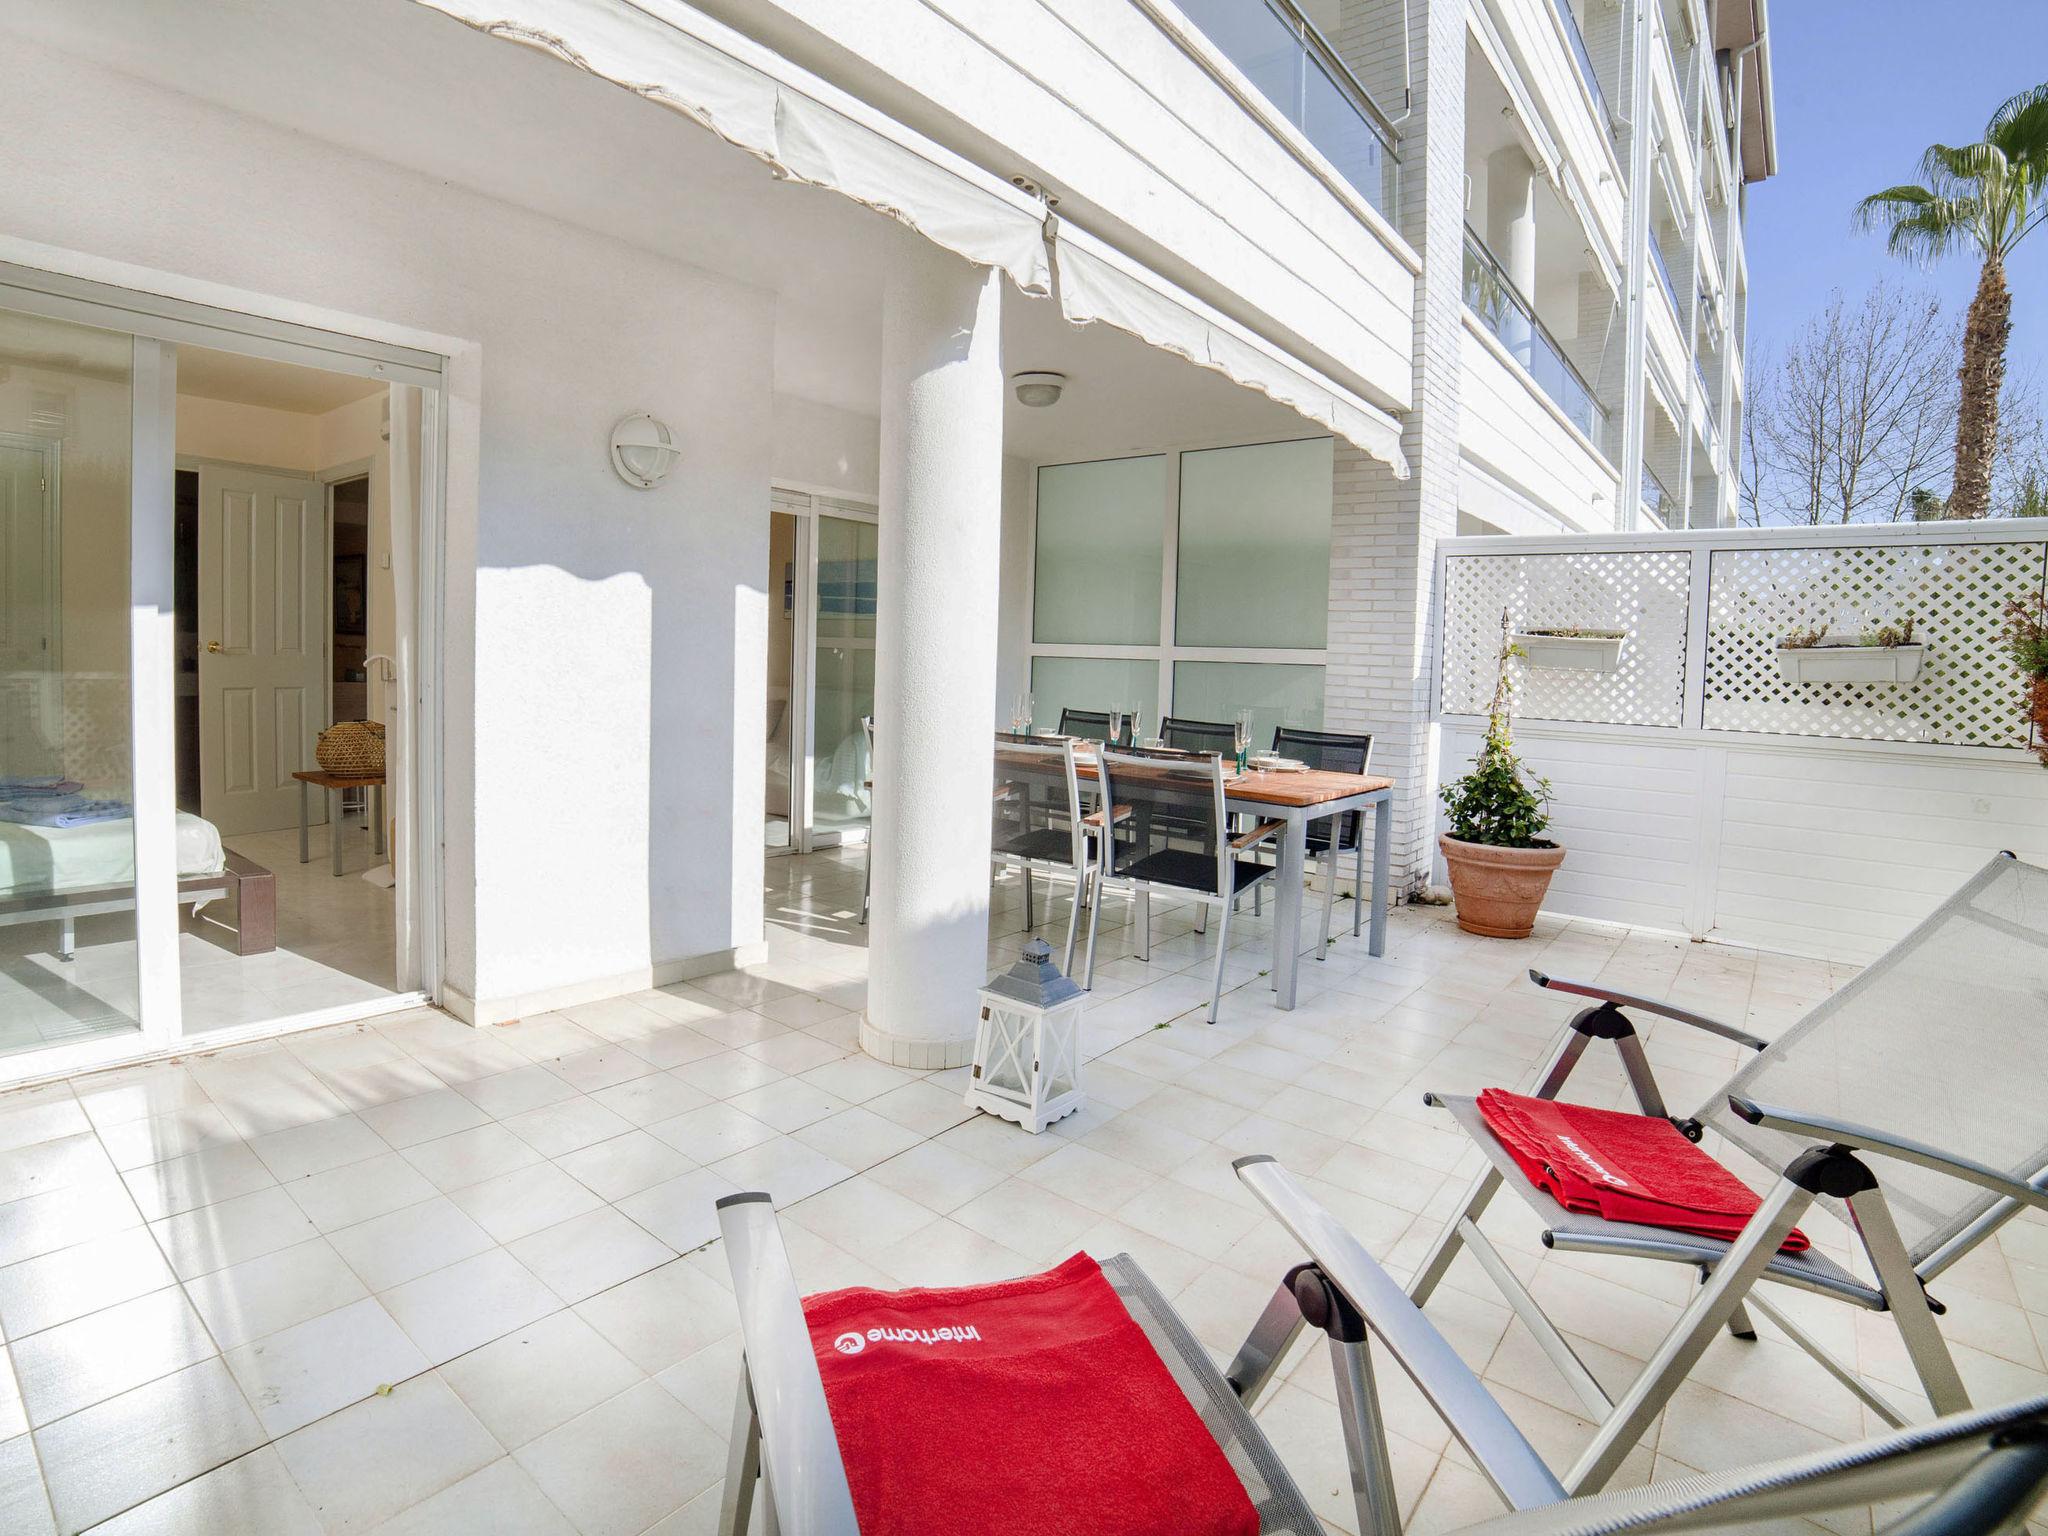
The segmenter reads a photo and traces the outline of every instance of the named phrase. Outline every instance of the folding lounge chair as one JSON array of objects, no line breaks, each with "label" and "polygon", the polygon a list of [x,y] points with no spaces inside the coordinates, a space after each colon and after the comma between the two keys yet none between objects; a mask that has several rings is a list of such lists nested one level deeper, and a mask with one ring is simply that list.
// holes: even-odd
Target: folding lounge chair
[{"label": "folding lounge chair", "polygon": [[[1754,1530],[1756,1521],[1855,1508],[1878,1500],[1917,1502],[1885,1536],[1987,1536],[2015,1528],[2048,1484],[2048,1396],[1960,1415],[1865,1442],[1759,1466],[1573,1499],[1471,1370],[1352,1235],[1312,1201],[1272,1158],[1257,1155],[1235,1163],[1239,1178],[1282,1224],[1309,1258],[1288,1272],[1229,1367],[1222,1372],[1127,1256],[1108,1261],[1103,1271],[1241,1482],[1262,1533],[1318,1533],[1323,1529],[1250,1412],[1306,1327],[1328,1335],[1357,1524],[1362,1536],[1399,1536],[1401,1525],[1368,1337],[1411,1377],[1511,1512],[1467,1528],[1475,1536],[1597,1536],[1618,1532]],[[719,1525],[722,1536],[745,1536],[758,1498],[765,1504],[758,1529],[798,1536],[857,1536],[856,1503],[867,1505],[873,1526],[900,1529],[905,1474],[893,1463],[861,1471],[856,1498],[803,1308],[767,1194],[748,1193],[719,1200],[719,1221],[735,1286],[744,1349]],[[948,1479],[977,1536],[1005,1536],[1004,1508],[977,1501],[969,1456],[933,1458],[933,1482]],[[1072,1468],[1032,1460],[1045,1426],[1020,1420],[998,1448],[1054,1490]],[[1068,1529],[1120,1536],[1099,1510],[1075,1509]],[[946,1404],[939,1400],[906,1434],[945,1435]],[[915,1371],[915,1356],[898,1358],[891,1371]]]},{"label": "folding lounge chair", "polygon": [[[1925,921],[1771,1044],[1680,1007],[1530,972],[1537,985],[1597,1000],[1575,1016],[1533,1096],[1554,1100],[1594,1039],[1613,1042],[1642,1115],[1669,1119],[1695,1143],[1710,1128],[1779,1175],[1737,1237],[1722,1240],[1570,1210],[1531,1183],[1487,1125],[1475,1098],[1432,1094],[1486,1154],[1487,1164],[1417,1272],[1409,1295],[1424,1305],[1461,1249],[1469,1249],[1602,1428],[1564,1481],[1574,1492],[1603,1486],[1723,1325],[1739,1338],[1754,1338],[1751,1310],[1766,1318],[1886,1422],[1899,1427],[1907,1416],[1755,1289],[1766,1279],[1891,1316],[1935,1414],[1966,1410],[1970,1401],[1935,1319],[1943,1307],[1925,1288],[2026,1206],[2048,1207],[2048,873],[2003,854],[1993,859]],[[1630,1256],[1697,1266],[1704,1283],[1620,1401],[1612,1401],[1476,1224],[1504,1183],[1545,1221],[1544,1244],[1554,1250]],[[1669,1118],[1631,1015],[1653,1015],[1757,1051],[1691,1119]],[[1781,1242],[1816,1198],[1845,1218],[1860,1239],[1874,1284],[1816,1251],[1780,1252]]]}]

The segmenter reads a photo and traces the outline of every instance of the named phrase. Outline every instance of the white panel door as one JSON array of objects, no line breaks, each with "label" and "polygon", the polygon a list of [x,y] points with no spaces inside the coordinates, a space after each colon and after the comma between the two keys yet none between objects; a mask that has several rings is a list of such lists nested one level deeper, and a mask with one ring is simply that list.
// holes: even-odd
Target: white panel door
[{"label": "white panel door", "polygon": [[314,768],[313,742],[324,722],[328,643],[326,518],[323,489],[315,480],[209,465],[200,469],[199,654],[202,814],[225,835],[295,827],[299,813],[295,770]]}]

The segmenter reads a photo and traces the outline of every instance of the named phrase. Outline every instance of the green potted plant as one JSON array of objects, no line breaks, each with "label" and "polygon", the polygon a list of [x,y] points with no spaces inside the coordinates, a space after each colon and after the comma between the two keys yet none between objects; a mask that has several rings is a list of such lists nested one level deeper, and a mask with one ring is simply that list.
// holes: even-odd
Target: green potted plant
[{"label": "green potted plant", "polygon": [[2038,593],[2025,600],[2007,599],[2001,636],[2027,684],[2028,713],[2033,727],[2031,748],[2044,766],[2048,766],[2048,601]]},{"label": "green potted plant", "polygon": [[1504,613],[1496,686],[1489,708],[1487,734],[1469,772],[1441,789],[1449,829],[1438,840],[1448,868],[1458,924],[1465,931],[1489,937],[1520,938],[1529,936],[1555,870],[1563,861],[1566,850],[1541,836],[1548,826],[1549,782],[1527,774],[1513,749],[1510,731],[1513,659],[1521,654]]}]

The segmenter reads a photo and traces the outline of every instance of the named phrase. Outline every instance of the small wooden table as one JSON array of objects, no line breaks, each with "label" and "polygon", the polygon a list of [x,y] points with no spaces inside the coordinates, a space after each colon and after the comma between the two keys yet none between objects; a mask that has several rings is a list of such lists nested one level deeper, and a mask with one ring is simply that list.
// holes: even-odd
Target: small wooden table
[{"label": "small wooden table", "polygon": [[327,790],[331,853],[331,874],[338,877],[344,872],[341,834],[342,822],[342,791],[366,788],[374,792],[374,810],[372,818],[373,851],[380,856],[385,852],[384,824],[384,789],[386,781],[384,774],[365,776],[341,775],[319,770],[293,772],[292,777],[299,781],[299,863],[304,864],[310,861],[308,785]]},{"label": "small wooden table", "polygon": [[[1325,770],[1292,771],[1253,770],[1225,777],[1225,809],[1286,823],[1279,847],[1273,945],[1276,1003],[1285,1011],[1296,1006],[1308,823],[1371,807],[1373,811],[1373,873],[1368,947],[1370,955],[1383,956],[1389,897],[1391,821],[1393,779]],[[1091,781],[1097,776],[1094,756],[1077,751],[1077,775]]]}]

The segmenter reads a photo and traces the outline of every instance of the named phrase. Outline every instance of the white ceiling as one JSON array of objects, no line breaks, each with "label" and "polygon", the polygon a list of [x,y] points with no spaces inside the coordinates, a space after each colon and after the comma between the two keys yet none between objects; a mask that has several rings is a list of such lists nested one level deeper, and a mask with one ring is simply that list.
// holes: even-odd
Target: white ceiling
[{"label": "white ceiling", "polygon": [[[759,162],[674,113],[532,50],[489,38],[408,0],[211,0],[204,6],[168,6],[157,0],[0,0],[0,25],[162,85],[625,241],[778,295],[774,377],[779,391],[866,414],[876,413],[880,290],[889,261],[911,235],[893,221],[825,190],[776,181]],[[1048,302],[1010,293],[1004,324],[1006,369],[1049,368],[1071,375],[1067,399],[1047,411],[1010,406],[1006,450],[1037,459],[1078,457],[1213,438],[1299,436],[1318,430],[1286,408],[1122,334],[1067,325]],[[290,82],[288,89],[247,90],[248,81]]]},{"label": "white ceiling", "polygon": [[382,381],[313,369],[292,364],[180,344],[177,352],[178,394],[306,414],[322,414],[368,396],[382,393],[388,386]]}]

